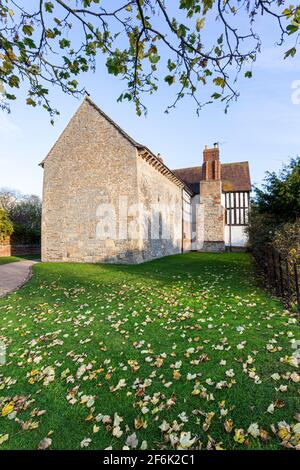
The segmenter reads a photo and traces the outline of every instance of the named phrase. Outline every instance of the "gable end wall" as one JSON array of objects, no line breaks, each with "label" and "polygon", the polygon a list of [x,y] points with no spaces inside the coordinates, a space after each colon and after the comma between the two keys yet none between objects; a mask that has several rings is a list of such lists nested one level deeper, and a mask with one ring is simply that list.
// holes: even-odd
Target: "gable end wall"
[{"label": "gable end wall", "polygon": [[[43,211],[42,222],[42,261],[106,262],[136,262],[135,254],[138,249],[138,242],[134,240],[116,240],[110,239],[100,241],[96,234],[98,221],[97,216],[97,208],[102,204],[110,203],[118,210],[120,196],[127,196],[129,205],[137,202],[137,152],[135,147],[85,99],[80,107],[50,152],[44,163]],[[116,227],[117,233],[119,229],[117,221]]]}]

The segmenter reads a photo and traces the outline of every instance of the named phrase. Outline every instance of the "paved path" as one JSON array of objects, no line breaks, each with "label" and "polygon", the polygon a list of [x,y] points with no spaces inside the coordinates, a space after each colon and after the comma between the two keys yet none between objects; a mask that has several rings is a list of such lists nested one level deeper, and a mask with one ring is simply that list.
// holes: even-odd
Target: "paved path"
[{"label": "paved path", "polygon": [[7,294],[18,289],[30,279],[32,272],[32,265],[38,261],[32,260],[26,260],[22,261],[0,265],[0,298]]}]

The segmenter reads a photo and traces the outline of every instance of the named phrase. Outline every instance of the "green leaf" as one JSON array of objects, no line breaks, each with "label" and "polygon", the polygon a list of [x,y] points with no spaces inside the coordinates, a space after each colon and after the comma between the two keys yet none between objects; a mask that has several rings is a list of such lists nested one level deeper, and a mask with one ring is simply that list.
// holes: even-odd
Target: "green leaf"
[{"label": "green leaf", "polygon": [[9,81],[9,83],[8,81],[10,87],[15,87],[19,88],[20,81],[19,77],[15,76],[17,75],[12,75],[11,77],[10,75]]},{"label": "green leaf", "polygon": [[293,34],[299,30],[299,26],[298,26],[291,24],[292,25],[288,25],[287,28],[286,28],[289,35]]},{"label": "green leaf", "polygon": [[126,100],[131,101],[133,98],[132,94],[127,92],[127,93],[124,94],[124,99],[128,99]]},{"label": "green leaf", "polygon": [[195,2],[194,0],[180,0],[180,9],[189,9],[193,7]]},{"label": "green leaf", "polygon": [[56,34],[54,30],[50,29],[48,29],[45,31],[45,35],[47,38],[51,38],[51,39],[55,38]]},{"label": "green leaf", "polygon": [[247,71],[245,74],[245,77],[248,78],[252,78],[252,72],[251,71]]},{"label": "green leaf", "polygon": [[220,57],[222,53],[221,49],[219,47],[215,47],[215,49],[214,50],[217,56]]},{"label": "green leaf", "polygon": [[35,107],[36,107],[37,104],[36,103],[32,98],[27,98],[26,102],[28,106],[29,105]]},{"label": "green leaf", "polygon": [[176,64],[169,59],[168,62],[167,66],[169,71],[171,71],[175,69],[176,68]]},{"label": "green leaf", "polygon": [[156,54],[152,54],[154,55],[149,55],[149,61],[153,64],[155,64],[159,62],[160,58],[160,56]]},{"label": "green leaf", "polygon": [[217,43],[220,45],[223,43],[223,34],[218,38]]},{"label": "green leaf", "polygon": [[31,49],[32,49],[36,48],[36,44],[35,43],[31,38],[25,37],[23,43]]},{"label": "green leaf", "polygon": [[70,47],[71,43],[70,41],[65,38],[64,38],[60,40],[59,43],[60,47],[63,49],[67,47]]},{"label": "green leaf", "polygon": [[16,96],[12,94],[6,93],[5,92],[5,97],[9,100],[15,100],[16,98]]},{"label": "green leaf", "polygon": [[28,36],[32,36],[32,34],[34,30],[34,29],[31,25],[27,25],[25,24],[22,29],[23,33]]},{"label": "green leaf", "polygon": [[213,79],[213,81],[216,85],[221,87],[224,88],[226,83],[225,84],[225,79],[221,77],[217,77]]},{"label": "green leaf", "polygon": [[285,52],[284,56],[284,60],[285,59],[290,56],[293,57],[294,57],[297,51],[298,50],[294,47]]},{"label": "green leaf", "polygon": [[174,76],[169,75],[164,78],[165,82],[166,82],[171,86],[174,82],[175,84],[176,78],[175,76]]},{"label": "green leaf", "polygon": [[69,81],[68,83],[71,87],[75,89],[77,88],[78,84],[77,80],[71,80],[73,81]]},{"label": "green leaf", "polygon": [[50,13],[52,13],[52,12],[54,8],[54,6],[52,2],[46,2],[44,6],[45,6],[45,10]]}]

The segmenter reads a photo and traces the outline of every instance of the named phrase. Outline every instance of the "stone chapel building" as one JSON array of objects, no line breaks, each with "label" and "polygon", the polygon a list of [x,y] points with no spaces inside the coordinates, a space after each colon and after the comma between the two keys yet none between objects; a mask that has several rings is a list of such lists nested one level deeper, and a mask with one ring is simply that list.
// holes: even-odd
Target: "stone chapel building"
[{"label": "stone chapel building", "polygon": [[83,262],[138,263],[160,257],[194,250],[201,251],[223,251],[227,248],[243,249],[247,242],[246,229],[248,222],[249,200],[251,185],[248,162],[220,164],[218,144],[204,149],[202,166],[172,170],[165,165],[160,155],[155,155],[145,146],[138,143],[133,139],[89,99],[85,99],[57,141],[41,164],[44,170],[42,227],[42,260],[49,262]]}]

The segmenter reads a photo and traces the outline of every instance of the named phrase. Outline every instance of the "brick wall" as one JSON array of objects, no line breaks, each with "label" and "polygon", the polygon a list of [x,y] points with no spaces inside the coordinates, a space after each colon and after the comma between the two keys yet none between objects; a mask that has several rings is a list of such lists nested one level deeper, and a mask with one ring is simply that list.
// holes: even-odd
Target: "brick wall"
[{"label": "brick wall", "polygon": [[11,245],[7,244],[0,244],[0,257],[4,257],[11,256]]},{"label": "brick wall", "polygon": [[40,254],[41,248],[40,246],[36,245],[18,245],[4,244],[0,244],[0,257],[14,256],[32,254]]}]

